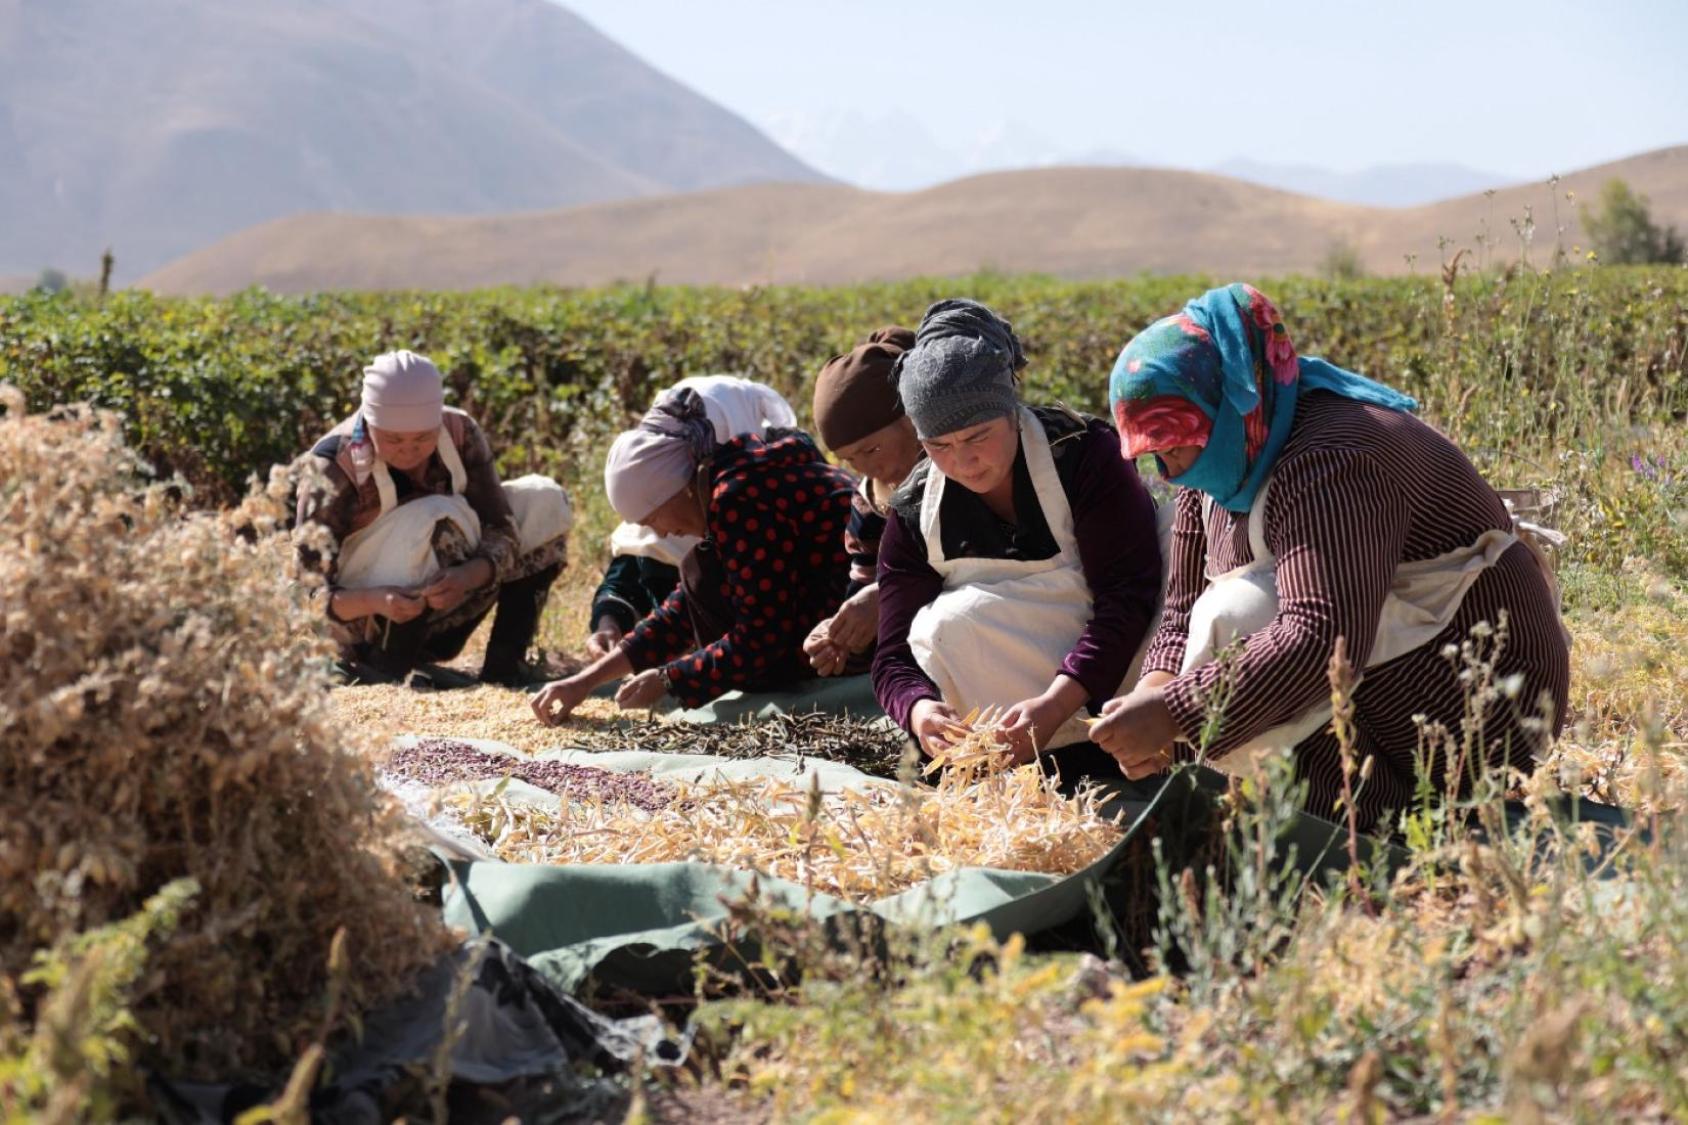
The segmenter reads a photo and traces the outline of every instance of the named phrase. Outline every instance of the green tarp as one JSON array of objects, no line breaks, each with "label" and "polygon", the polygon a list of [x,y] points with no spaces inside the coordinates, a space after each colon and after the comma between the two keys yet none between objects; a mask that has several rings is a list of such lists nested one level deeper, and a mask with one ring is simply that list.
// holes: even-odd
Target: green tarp
[{"label": "green tarp", "polygon": [[[558,986],[572,991],[589,981],[599,987],[654,995],[687,990],[698,950],[716,951],[723,964],[731,960],[717,935],[731,904],[750,895],[753,881],[762,906],[805,912],[819,921],[881,922],[924,930],[983,921],[999,939],[1016,932],[1034,935],[1088,920],[1093,892],[1130,868],[1142,883],[1151,835],[1173,836],[1172,859],[1198,846],[1190,830],[1203,821],[1196,807],[1204,798],[1186,770],[1177,783],[1158,788],[1123,785],[1112,809],[1126,828],[1119,843],[1081,872],[1065,876],[985,868],[958,868],[894,896],[863,906],[807,890],[789,881],[699,862],[628,865],[543,865],[456,861],[446,897],[446,921],[474,932],[490,932],[528,960]],[[600,754],[572,751],[548,756],[620,770],[657,768],[656,774],[794,777],[795,764],[784,761],[733,762],[696,755]],[[825,789],[888,784],[837,764],[804,762],[820,774]]]},{"label": "green tarp", "polygon": [[[871,932],[879,924],[923,930],[982,922],[1000,939],[1017,932],[1050,948],[1100,944],[1094,925],[1100,907],[1129,950],[1145,946],[1158,909],[1153,839],[1171,870],[1225,868],[1216,798],[1228,783],[1211,769],[1185,765],[1161,786],[1120,781],[1105,809],[1126,827],[1119,843],[1085,870],[1065,876],[980,868],[953,870],[893,897],[859,906],[783,880],[698,862],[633,865],[534,865],[455,860],[445,898],[446,921],[475,933],[490,933],[513,948],[556,985],[571,992],[584,986],[652,996],[689,993],[698,957],[725,969],[752,952],[726,948],[719,934],[732,906],[755,892],[760,906],[807,914],[835,931]],[[772,759],[747,761],[638,752],[597,753],[575,750],[546,755],[581,764],[693,780],[716,772],[729,777],[776,776],[805,785],[812,770],[825,790],[889,784],[836,763]],[[1297,814],[1276,842],[1282,862],[1320,879],[1345,868],[1349,861],[1345,828],[1306,814]],[[1568,817],[1595,820],[1609,834],[1624,821],[1619,811],[1585,801],[1562,809]],[[1361,860],[1396,868],[1408,858],[1400,847],[1361,837]],[[543,791],[511,788],[525,799],[556,801]]]}]

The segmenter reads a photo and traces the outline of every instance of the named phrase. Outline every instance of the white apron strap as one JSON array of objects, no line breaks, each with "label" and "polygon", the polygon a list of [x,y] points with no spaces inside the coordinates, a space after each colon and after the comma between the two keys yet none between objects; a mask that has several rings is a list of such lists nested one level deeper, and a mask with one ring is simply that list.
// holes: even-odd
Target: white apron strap
[{"label": "white apron strap", "polygon": [[387,465],[384,461],[377,459],[372,472],[380,500],[380,516],[385,516],[392,512],[397,506],[396,488]]},{"label": "white apron strap", "polygon": [[[1275,560],[1266,543],[1264,532],[1264,514],[1272,479],[1270,475],[1261,483],[1248,513],[1247,534],[1252,558],[1251,562],[1238,570],[1272,564]],[[1204,493],[1202,497],[1202,510],[1204,535],[1211,521],[1211,516],[1216,503],[1212,495]],[[1210,581],[1222,576],[1215,573],[1209,563],[1204,569]],[[1209,554],[1213,550],[1210,543]]]},{"label": "white apron strap", "polygon": [[1057,559],[1026,563],[1009,560],[950,560],[944,555],[940,522],[942,499],[949,482],[935,465],[930,467],[919,513],[920,530],[927,549],[927,562],[947,580],[957,561],[965,562],[973,570],[970,580],[989,580],[989,574],[1016,573],[1047,569],[1054,565],[1077,564],[1077,547],[1071,508],[1055,466],[1047,432],[1031,409],[1021,406],[1017,417],[1020,433],[1020,442],[1041,511],[1058,548]]},{"label": "white apron strap", "polygon": [[[466,488],[467,473],[447,428],[443,424],[438,431],[437,452],[451,477],[453,495],[461,495]],[[380,502],[380,514],[384,516],[397,507],[396,488],[387,465],[384,461],[377,459],[372,474],[376,484]]]},{"label": "white apron strap", "polygon": [[466,490],[467,478],[466,471],[457,449],[446,427],[442,425],[439,431],[437,452],[450,475],[453,494],[461,495]]},{"label": "white apron strap", "polygon": [[943,492],[948,480],[933,463],[928,466],[927,477],[919,514],[919,529],[926,547],[928,563],[939,570],[946,561],[943,551],[939,521]]}]

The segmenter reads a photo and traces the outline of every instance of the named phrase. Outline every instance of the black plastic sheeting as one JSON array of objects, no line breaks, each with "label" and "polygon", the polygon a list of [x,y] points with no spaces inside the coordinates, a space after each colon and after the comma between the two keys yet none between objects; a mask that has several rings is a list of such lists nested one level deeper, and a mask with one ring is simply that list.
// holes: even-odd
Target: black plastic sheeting
[{"label": "black plastic sheeting", "polygon": [[[361,1040],[333,1054],[309,1101],[312,1121],[329,1125],[383,1125],[401,1114],[428,1117],[431,1091],[445,1077],[448,1112],[452,1122],[557,1121],[599,1116],[609,1110],[625,1092],[612,1077],[637,1064],[654,1070],[683,1062],[690,1042],[669,1036],[655,1016],[612,1021],[558,991],[502,942],[469,942],[426,971],[413,994],[366,1017]],[[182,1083],[155,1076],[148,1082],[156,1109],[170,1125],[221,1125],[280,1096],[286,1075],[272,1085]],[[449,1020],[459,1031],[442,1057]],[[464,974],[473,973],[472,983],[462,991]],[[454,989],[462,990],[452,1011]]]}]

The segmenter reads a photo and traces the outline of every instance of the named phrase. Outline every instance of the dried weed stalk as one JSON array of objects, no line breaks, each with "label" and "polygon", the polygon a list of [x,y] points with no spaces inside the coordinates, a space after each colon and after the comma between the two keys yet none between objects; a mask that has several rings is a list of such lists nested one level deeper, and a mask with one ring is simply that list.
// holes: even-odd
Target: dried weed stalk
[{"label": "dried weed stalk", "polygon": [[132,995],[143,1063],[183,1077],[224,1078],[277,1071],[321,1034],[331,941],[342,928],[355,969],[344,981],[342,1026],[397,992],[448,944],[450,936],[396,875],[395,816],[326,705],[326,651],[307,611],[282,577],[289,547],[278,529],[280,481],[226,513],[187,513],[162,486],[142,486],[139,462],[123,445],[116,416],[75,408],[28,416],[20,395],[0,387],[0,706],[0,978],[21,975],[35,950],[133,915],[173,879],[191,878],[200,888],[171,937],[159,943]]}]

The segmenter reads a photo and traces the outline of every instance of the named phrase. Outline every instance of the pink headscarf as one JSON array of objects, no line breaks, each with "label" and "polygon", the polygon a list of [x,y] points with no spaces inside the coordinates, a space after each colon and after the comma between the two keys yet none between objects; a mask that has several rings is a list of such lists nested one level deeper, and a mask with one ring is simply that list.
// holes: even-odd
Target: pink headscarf
[{"label": "pink headscarf", "polygon": [[696,391],[686,389],[661,395],[636,429],[622,433],[613,443],[605,463],[605,488],[613,509],[628,523],[639,523],[690,483],[700,464],[706,462],[714,451],[717,434]]},{"label": "pink headscarf", "polygon": [[377,356],[363,371],[361,413],[370,425],[381,429],[409,433],[435,430],[441,425],[443,414],[443,379],[437,367],[425,357],[402,349]]}]

